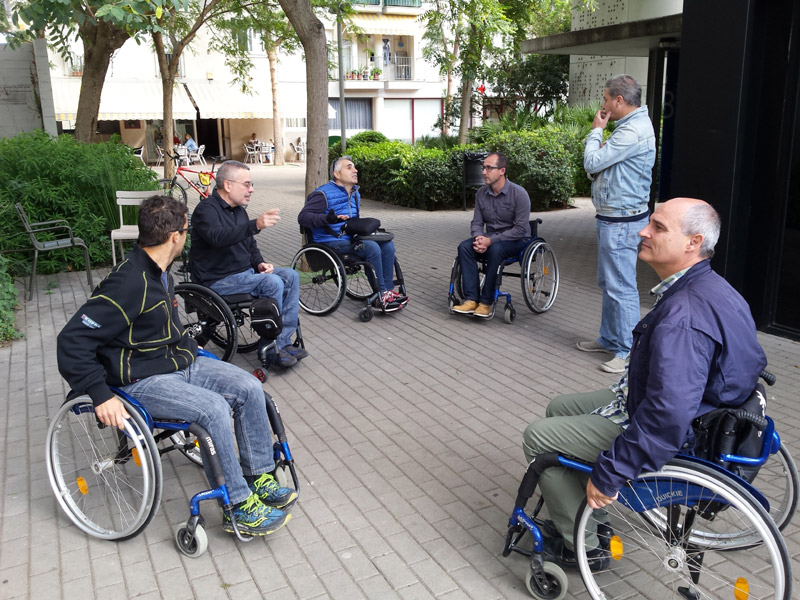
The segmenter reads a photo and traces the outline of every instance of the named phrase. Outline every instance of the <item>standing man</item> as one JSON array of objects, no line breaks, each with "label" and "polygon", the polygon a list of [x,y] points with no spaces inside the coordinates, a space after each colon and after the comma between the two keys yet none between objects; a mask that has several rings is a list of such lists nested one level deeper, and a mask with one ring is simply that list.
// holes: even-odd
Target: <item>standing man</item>
[{"label": "standing man", "polygon": [[[613,354],[612,358],[599,367],[606,372],[619,373],[624,372],[625,356],[631,351],[632,331],[640,317],[640,305],[636,277],[638,234],[648,216],[648,204],[655,154],[655,139],[653,127],[646,108],[641,106],[641,88],[634,78],[628,75],[618,75],[606,81],[603,105],[594,118],[591,132],[585,142],[584,167],[593,182],[591,187],[592,201],[595,207],[598,248],[598,284],[602,291],[602,311],[599,337],[593,341],[581,341],[576,345],[580,351]],[[603,132],[610,119],[616,122],[615,130],[606,142],[602,142]]]},{"label": "standing man", "polygon": [[358,182],[358,172],[350,156],[344,156],[334,160],[330,167],[331,181],[321,186],[309,195],[303,208],[298,215],[298,224],[311,230],[314,242],[327,245],[341,253],[354,253],[371,264],[375,272],[380,294],[373,304],[386,312],[395,312],[408,304],[408,297],[394,291],[394,275],[395,247],[393,241],[376,242],[371,240],[360,240],[361,248],[354,247],[352,238],[343,231],[347,219],[360,217],[360,198]]},{"label": "standing man", "polygon": [[293,269],[277,267],[264,261],[254,238],[261,230],[273,226],[280,220],[279,209],[271,209],[253,219],[249,218],[246,209],[254,189],[249,168],[243,163],[233,160],[224,162],[216,174],[216,188],[212,194],[198,205],[192,215],[190,259],[193,280],[212,289],[220,295],[249,294],[261,298],[267,297],[275,299],[282,316],[283,328],[277,339],[278,355],[276,359],[280,367],[290,367],[309,354],[303,347],[293,345],[291,338],[298,326],[299,299],[299,276]]},{"label": "standing man", "polygon": [[[488,155],[484,161],[482,169],[483,177],[486,184],[477,191],[473,219],[471,223],[471,238],[464,241],[458,246],[458,258],[461,267],[464,302],[453,307],[454,312],[487,319],[492,315],[497,269],[506,258],[518,255],[531,237],[530,224],[530,198],[525,189],[507,179],[507,159],[503,153],[495,152]],[[480,288],[477,260],[483,256],[486,260],[486,275],[483,289]]]},{"label": "standing man", "polygon": [[[139,238],[134,250],[115,266],[59,334],[57,341],[58,369],[73,391],[91,397],[97,419],[105,425],[124,429],[124,422],[131,417],[109,386],[118,387],[141,403],[155,419],[176,419],[197,423],[210,432],[222,466],[239,530],[248,535],[261,536],[274,532],[289,520],[290,515],[283,510],[295,501],[297,492],[279,486],[272,474],[275,469],[270,429],[263,389],[258,380],[232,364],[198,355],[198,345],[180,325],[173,280],[167,269],[184,248],[188,227],[185,203],[167,196],[152,196],[140,205],[138,218]],[[234,528],[228,514],[223,513],[224,531],[233,532]],[[210,483],[215,486],[207,460],[203,462]],[[231,412],[236,435],[231,431]]]},{"label": "standing man", "polygon": [[[575,516],[584,496],[592,508],[599,509],[614,501],[627,480],[635,479],[644,471],[657,471],[679,452],[691,452],[694,444],[692,420],[719,407],[740,407],[752,393],[766,362],[747,303],[731,285],[711,269],[710,262],[720,231],[719,215],[710,205],[698,199],[678,198],[658,205],[648,224],[638,234],[642,239],[639,257],[654,269],[662,281],[650,292],[657,298],[654,307],[635,327],[628,367],[618,384],[607,389],[555,398],[547,407],[546,418],[532,422],[522,436],[526,462],[546,452],[559,452],[594,463],[591,477],[560,467],[546,468],[538,484],[560,538],[545,538],[545,548],[558,564],[575,567],[572,539]],[[608,565],[609,525],[602,523],[597,527],[600,536],[588,554],[593,571]]]}]

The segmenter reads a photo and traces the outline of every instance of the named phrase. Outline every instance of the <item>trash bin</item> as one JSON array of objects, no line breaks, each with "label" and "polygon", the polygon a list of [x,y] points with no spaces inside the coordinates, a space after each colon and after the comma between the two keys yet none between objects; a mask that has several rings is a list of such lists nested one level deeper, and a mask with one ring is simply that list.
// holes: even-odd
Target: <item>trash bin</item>
[{"label": "trash bin", "polygon": [[463,152],[463,210],[466,210],[466,191],[469,186],[481,186],[485,183],[483,177],[482,170],[482,166],[485,159],[489,154],[488,152]]}]

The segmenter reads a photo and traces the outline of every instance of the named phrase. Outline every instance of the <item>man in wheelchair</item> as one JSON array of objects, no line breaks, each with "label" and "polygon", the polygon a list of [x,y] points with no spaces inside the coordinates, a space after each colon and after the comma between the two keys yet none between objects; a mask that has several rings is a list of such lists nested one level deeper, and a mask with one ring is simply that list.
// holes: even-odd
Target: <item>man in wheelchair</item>
[{"label": "man in wheelchair", "polygon": [[392,240],[383,241],[359,240],[359,246],[354,246],[353,240],[344,229],[347,220],[360,217],[360,198],[358,182],[358,172],[350,156],[344,156],[334,160],[330,167],[331,181],[321,186],[309,195],[303,208],[298,215],[298,224],[311,230],[314,242],[324,244],[341,253],[353,253],[371,264],[376,274],[380,295],[375,301],[375,306],[387,312],[397,311],[408,304],[408,296],[395,292],[394,282],[395,247]]},{"label": "man in wheelchair", "polygon": [[[690,453],[694,445],[692,421],[718,407],[738,407],[749,398],[766,363],[749,308],[740,294],[711,269],[710,262],[720,231],[720,217],[710,205],[698,199],[678,198],[659,204],[641,233],[640,258],[652,266],[662,280],[651,292],[657,299],[653,308],[633,329],[633,346],[625,371],[618,383],[605,390],[556,397],[547,407],[545,419],[532,422],[523,434],[523,448],[527,462],[545,452],[559,452],[594,464],[591,477],[560,467],[546,469],[538,482],[552,521],[546,524],[545,551],[547,559],[568,567],[575,567],[572,536],[576,514],[585,494],[590,508],[600,509],[614,501],[627,480],[636,479],[642,471],[658,471],[679,452]],[[597,535],[587,537],[591,570],[598,570],[606,566],[611,530],[597,509]]]},{"label": "man in wheelchair", "polygon": [[[497,270],[506,258],[519,255],[531,236],[530,223],[530,198],[525,189],[507,180],[507,160],[504,154],[495,151],[486,157],[482,169],[485,185],[476,192],[474,214],[471,224],[471,237],[458,246],[458,259],[461,267],[464,302],[452,308],[453,312],[484,318],[491,318],[496,284]],[[484,285],[481,291],[478,268],[476,260],[486,259],[486,272]]]},{"label": "man in wheelchair", "polygon": [[[198,423],[210,433],[221,461],[239,532],[251,535],[268,535],[289,521],[290,515],[281,509],[294,503],[296,491],[278,485],[272,474],[275,469],[270,430],[263,389],[257,379],[231,364],[198,355],[196,342],[183,330],[179,321],[173,280],[167,271],[173,260],[181,254],[189,227],[185,205],[178,200],[164,196],[153,196],[142,203],[139,209],[139,241],[133,251],[109,273],[59,334],[57,344],[58,369],[73,391],[91,396],[97,419],[107,426],[124,427],[124,420],[131,417],[108,386],[118,387],[139,401],[155,419],[174,419]],[[233,532],[233,526],[228,516],[223,513],[223,530]],[[207,475],[214,486],[208,462],[204,461]],[[232,410],[237,444],[230,426]]]},{"label": "man in wheelchair", "polygon": [[258,298],[272,298],[276,302],[282,318],[283,327],[276,340],[278,353],[275,359],[281,367],[291,367],[309,354],[302,345],[296,346],[291,343],[298,326],[299,300],[299,276],[294,269],[274,266],[264,261],[254,238],[261,230],[275,225],[280,219],[278,208],[269,210],[253,219],[249,218],[246,209],[253,190],[249,167],[239,161],[227,161],[217,170],[215,191],[195,208],[192,217],[190,264],[193,280],[212,289],[220,295],[249,294]]}]

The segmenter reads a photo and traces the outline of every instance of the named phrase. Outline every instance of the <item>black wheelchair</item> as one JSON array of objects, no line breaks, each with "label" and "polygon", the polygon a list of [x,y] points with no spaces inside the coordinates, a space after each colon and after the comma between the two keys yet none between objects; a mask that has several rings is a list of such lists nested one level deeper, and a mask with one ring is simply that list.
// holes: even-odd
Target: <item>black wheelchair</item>
[{"label": "black wheelchair", "polygon": [[[511,300],[511,294],[500,290],[504,275],[520,279],[523,296],[529,309],[536,313],[543,313],[550,309],[555,301],[558,292],[559,276],[557,259],[550,245],[542,238],[538,236],[538,225],[542,223],[541,219],[530,220],[531,237],[528,243],[518,256],[508,258],[499,265],[498,269],[490,319],[494,317],[496,306],[500,297],[505,298],[504,321],[509,324],[513,322],[516,316],[516,311]],[[457,255],[452,266],[449,288],[449,312],[456,315],[452,308],[466,301],[462,286],[461,265]],[[484,285],[487,265],[485,260],[479,260],[480,288]],[[519,272],[509,272],[505,268],[518,263],[520,267]]]},{"label": "black wheelchair", "polygon": [[[181,322],[190,335],[203,347],[211,347],[222,360],[230,361],[235,353],[247,353],[256,351],[262,367],[254,370],[252,374],[265,383],[269,376],[269,367],[276,365],[279,349],[276,342],[276,337],[262,338],[254,331],[251,322],[251,306],[257,298],[249,294],[240,294],[221,296],[209,288],[189,281],[189,267],[185,264],[180,268],[184,281],[175,285],[175,290]],[[293,345],[297,347],[305,347],[299,320]],[[279,330],[273,335],[278,336]]]},{"label": "black wheelchair", "polygon": [[[197,424],[178,421],[155,421],[137,401],[120,390],[113,389],[132,418],[125,423],[125,431],[103,425],[96,417],[91,399],[87,395],[69,396],[52,420],[46,436],[46,465],[51,486],[59,504],[71,521],[84,532],[95,538],[117,541],[133,538],[144,530],[158,511],[163,488],[160,456],[176,449],[198,465],[208,460],[215,477],[215,488],[198,493],[191,498],[189,519],[175,530],[175,540],[181,552],[190,557],[198,557],[207,550],[208,540],[199,506],[201,501],[217,499],[231,518],[232,509],[220,461],[213,449],[213,441],[205,430]],[[276,467],[275,475],[280,485],[285,486],[290,478],[299,493],[297,474],[281,417],[273,398],[265,392],[265,401],[273,435],[273,450]],[[236,538],[249,543],[253,538],[240,533],[232,517]]]},{"label": "black wheelchair", "polygon": [[[365,303],[358,315],[361,322],[368,322],[373,318],[374,310],[386,311],[373,308],[373,303],[379,296],[379,288],[375,271],[371,264],[357,256],[352,252],[338,252],[325,244],[315,243],[310,229],[301,226],[301,232],[306,242],[294,257],[291,267],[298,272],[300,279],[300,306],[306,312],[313,315],[322,316],[332,313],[338,308],[345,296]],[[401,294],[406,295],[406,289],[400,264],[395,257],[393,284],[399,288]],[[352,236],[354,248],[358,248],[358,244],[365,240],[383,241],[385,233],[380,231],[370,236]]]},{"label": "black wheelchair", "polygon": [[[688,600],[704,598],[769,598],[790,600],[792,581],[790,557],[780,531],[789,523],[798,504],[798,476],[793,460],[781,442],[771,418],[744,409],[724,409],[727,421],[710,460],[680,454],[656,473],[644,473],[621,489],[617,499],[602,510],[593,510],[584,499],[576,517],[573,542],[579,571],[591,599],[640,598],[682,598]],[[554,536],[551,524],[538,517],[544,503],[541,497],[530,516],[524,511],[544,470],[558,465],[590,475],[592,466],[556,453],[540,455],[531,462],[520,485],[512,515],[509,520],[503,556],[516,552],[530,557],[530,569],[525,579],[529,592],[536,599],[560,600],[567,595],[567,578],[561,566],[543,559],[543,530]],[[758,431],[761,448],[756,457],[733,454],[738,430],[752,426]],[[587,544],[587,538],[595,535],[606,552],[602,560]],[[757,469],[756,487],[735,473],[748,468],[754,478]],[[519,543],[527,531],[533,539],[533,549],[524,548]],[[736,550],[750,550],[740,555],[730,554]],[[764,373],[765,379],[774,382],[772,374]]]}]

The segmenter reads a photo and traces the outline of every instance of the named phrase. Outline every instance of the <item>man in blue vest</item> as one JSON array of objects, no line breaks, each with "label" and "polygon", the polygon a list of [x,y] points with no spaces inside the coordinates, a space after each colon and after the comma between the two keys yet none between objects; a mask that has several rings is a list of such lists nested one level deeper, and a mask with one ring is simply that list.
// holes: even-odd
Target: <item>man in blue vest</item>
[{"label": "man in blue vest", "polygon": [[358,182],[358,172],[350,156],[344,156],[334,160],[331,166],[331,181],[321,186],[309,195],[305,205],[298,216],[298,224],[311,230],[314,242],[325,244],[342,253],[354,253],[371,264],[375,271],[380,294],[375,301],[375,306],[387,312],[396,311],[404,307],[409,298],[394,291],[394,272],[395,250],[393,241],[376,242],[369,240],[360,240],[361,248],[354,247],[352,239],[343,230],[346,220],[359,217],[360,207],[360,198]]}]

